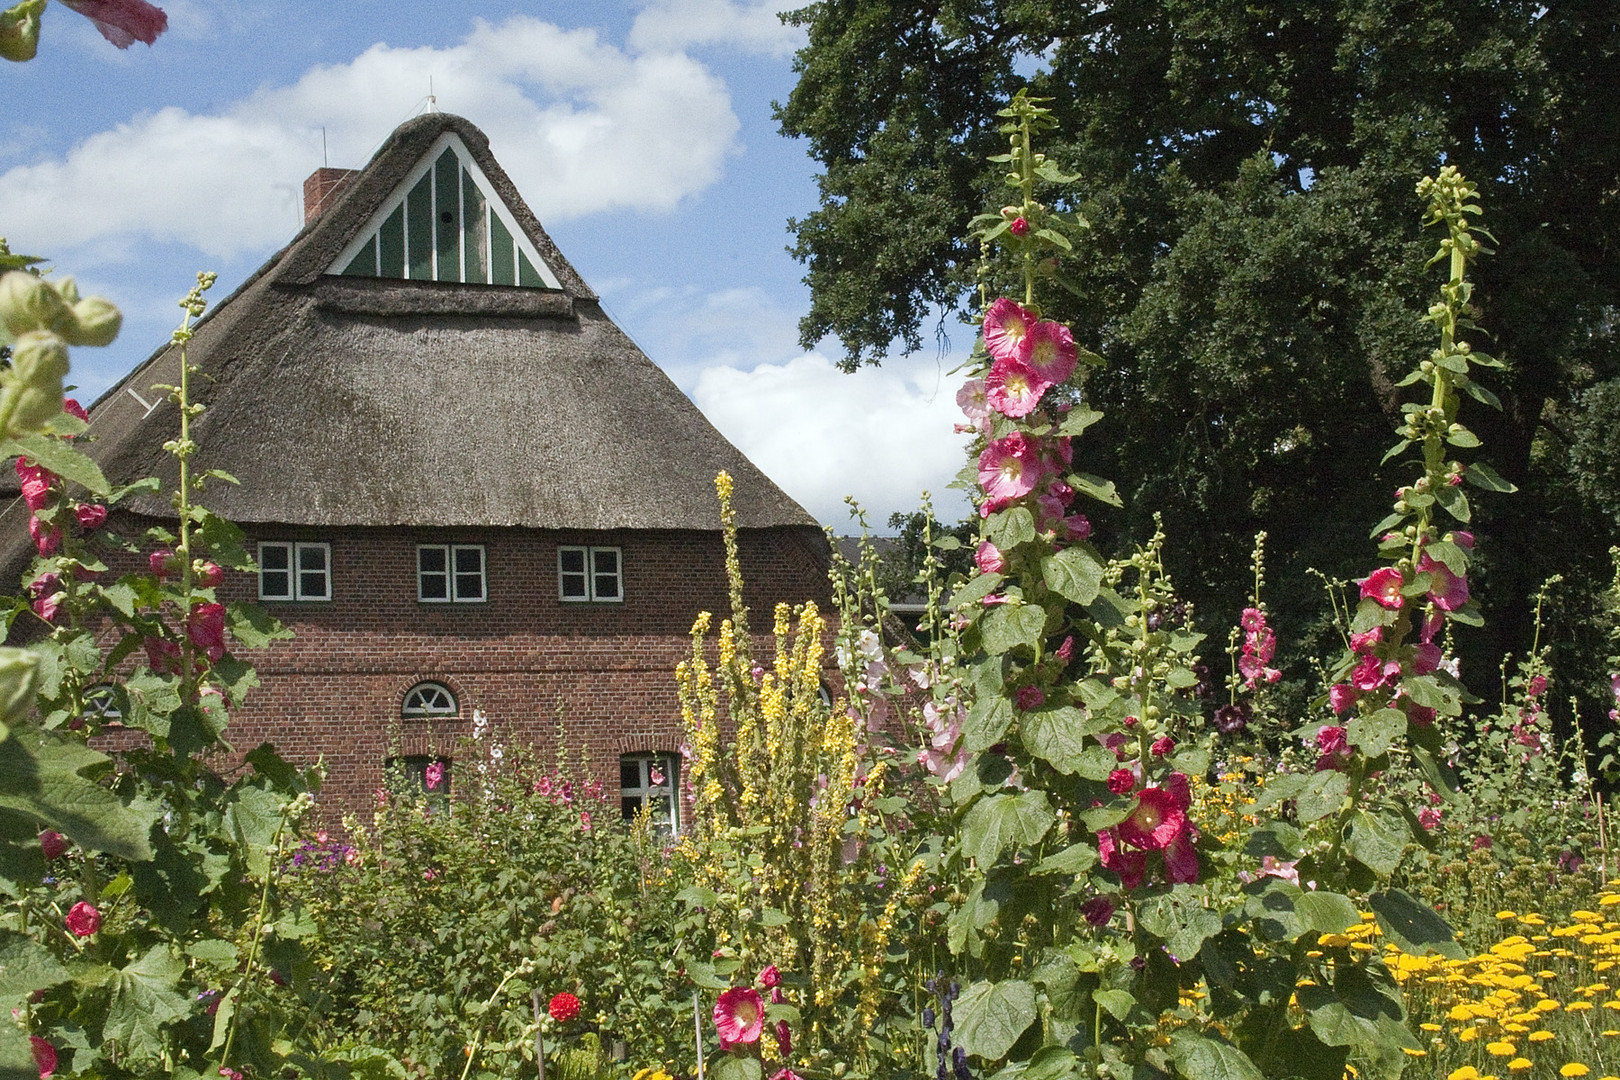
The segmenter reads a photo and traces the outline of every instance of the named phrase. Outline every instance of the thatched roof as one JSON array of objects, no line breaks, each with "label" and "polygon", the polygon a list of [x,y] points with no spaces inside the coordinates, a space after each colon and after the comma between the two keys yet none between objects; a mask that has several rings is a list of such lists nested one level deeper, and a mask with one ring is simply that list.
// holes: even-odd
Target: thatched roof
[{"label": "thatched roof", "polygon": [[[188,353],[205,375],[192,383],[208,410],[194,423],[198,469],[224,469],[242,484],[210,486],[208,504],[238,522],[322,525],[502,525],[560,529],[717,529],[713,477],[722,468],[733,474],[741,527],[814,526],[813,519],[730,444],[646,355],[604,313],[596,297],[555,247],[491,154],[485,136],[464,118],[432,113],[403,124],[321,215],[197,325]],[[459,137],[562,288],[516,287],[333,276],[333,264],[447,131]],[[114,484],[154,474],[172,483],[175,467],[161,445],[177,433],[176,407],[158,402],[150,386],[178,381],[178,352],[166,346],[91,406],[92,451]],[[163,498],[126,504],[143,515],[173,516]]]}]

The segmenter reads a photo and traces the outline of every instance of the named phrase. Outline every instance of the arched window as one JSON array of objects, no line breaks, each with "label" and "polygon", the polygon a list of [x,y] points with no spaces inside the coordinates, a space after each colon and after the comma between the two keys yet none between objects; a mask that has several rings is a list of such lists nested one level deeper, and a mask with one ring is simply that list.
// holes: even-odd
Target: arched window
[{"label": "arched window", "polygon": [[422,682],[411,688],[404,697],[401,712],[402,717],[420,717],[451,716],[459,714],[459,706],[455,696],[448,688],[438,682]]}]

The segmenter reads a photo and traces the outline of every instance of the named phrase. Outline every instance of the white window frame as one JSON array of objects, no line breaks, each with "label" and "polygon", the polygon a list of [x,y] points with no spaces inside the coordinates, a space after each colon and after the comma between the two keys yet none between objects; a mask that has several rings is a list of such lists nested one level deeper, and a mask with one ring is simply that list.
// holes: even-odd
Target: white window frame
[{"label": "white window frame", "polygon": [[[262,541],[257,544],[258,580],[258,597],[261,601],[282,602],[330,602],[333,598],[331,544],[326,542],[280,541]],[[286,553],[287,565],[285,572],[289,579],[289,592],[285,594],[268,594],[265,590],[264,552],[268,549],[279,549]],[[316,594],[303,590],[305,573],[320,575],[324,585],[324,593]],[[316,550],[321,551],[323,566],[318,570],[305,570],[303,553]]]},{"label": "white window frame", "polygon": [[[558,549],[558,598],[563,603],[624,603],[624,572],[622,548],[615,546],[560,545]],[[583,555],[583,570],[566,570],[563,564],[564,556],[569,553],[579,553]],[[566,578],[576,578],[584,576],[585,593],[581,595],[570,595],[565,586]],[[614,557],[614,568],[611,573],[603,573],[597,566],[597,555],[610,553]],[[615,583],[616,595],[602,595],[598,588],[598,578],[611,577]]]},{"label": "white window frame", "polygon": [[[460,711],[459,702],[454,692],[447,686],[439,682],[430,680],[413,685],[407,692],[402,700],[401,716],[407,718],[438,718],[458,716]],[[425,697],[428,690],[438,690],[448,699],[450,708],[434,708],[423,705],[412,706],[412,698],[421,691]]]},{"label": "white window frame", "polygon": [[[488,598],[487,561],[485,546],[481,544],[442,544],[417,544],[417,559],[418,601],[422,603],[485,603]],[[445,569],[443,575],[446,580],[446,596],[424,596],[423,586],[424,574],[421,562],[422,552],[428,550],[437,551],[443,553]],[[458,570],[457,555],[466,552],[476,552],[478,559],[477,577],[479,584],[479,593],[475,596],[464,596],[458,582],[458,578],[472,574]],[[431,576],[439,576],[438,572],[433,572]]]},{"label": "white window frame", "polygon": [[[621,812],[627,808],[623,805],[630,800],[635,800],[639,807],[647,806],[651,800],[660,800],[664,806],[664,814],[653,813],[654,828],[665,835],[677,836],[681,833],[680,800],[680,773],[681,759],[678,754],[651,751],[620,755],[620,788]],[[650,769],[656,765],[665,777],[664,784],[655,786],[651,782]],[[637,784],[625,785],[625,768],[632,765],[637,769]],[[625,821],[631,820],[631,815],[625,815]]]}]

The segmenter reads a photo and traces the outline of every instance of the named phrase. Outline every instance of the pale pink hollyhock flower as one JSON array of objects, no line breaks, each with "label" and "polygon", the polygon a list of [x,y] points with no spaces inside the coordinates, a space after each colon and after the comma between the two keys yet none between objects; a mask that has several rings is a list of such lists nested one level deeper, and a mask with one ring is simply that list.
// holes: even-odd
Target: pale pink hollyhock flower
[{"label": "pale pink hollyhock flower", "polygon": [[983,573],[1001,573],[1006,567],[1006,560],[997,547],[991,541],[983,541],[977,547],[975,553],[975,563]]},{"label": "pale pink hollyhock flower", "polygon": [[1273,876],[1298,886],[1300,885],[1300,877],[1296,868],[1298,860],[1285,861],[1270,855],[1262,857],[1260,876]]},{"label": "pale pink hollyhock flower", "polygon": [[1333,711],[1340,716],[1346,713],[1354,704],[1358,695],[1356,690],[1348,684],[1340,683],[1331,687],[1329,693],[1329,704]]},{"label": "pale pink hollyhock flower", "polygon": [[42,1037],[30,1035],[30,1044],[33,1059],[37,1067],[40,1080],[46,1080],[53,1075],[58,1063],[57,1051],[53,1045]]},{"label": "pale pink hollyhock flower", "polygon": [[994,499],[1016,499],[1029,494],[1044,476],[1037,444],[1023,432],[1015,432],[1005,437],[991,442],[979,456],[979,480],[987,495]]},{"label": "pale pink hollyhock flower", "polygon": [[986,380],[986,394],[989,405],[1003,415],[1016,418],[1026,416],[1037,407],[1042,396],[1050,384],[1034,370],[1016,359],[996,360]]},{"label": "pale pink hollyhock flower", "polygon": [[62,537],[62,530],[54,525],[46,525],[37,517],[31,516],[29,520],[29,533],[39,555],[43,557],[48,557],[54,554],[59,547]]},{"label": "pale pink hollyhock flower", "polygon": [[1117,827],[1098,832],[1097,840],[1101,865],[1119,876],[1125,889],[1134,889],[1142,883],[1146,867],[1146,853],[1139,851],[1130,851],[1121,846]]},{"label": "pale pink hollyhock flower", "polygon": [[105,39],[120,49],[126,49],[137,40],[150,46],[167,28],[167,17],[163,10],[143,0],[60,0],[67,6],[90,19]]},{"label": "pale pink hollyhock flower", "polygon": [[1051,321],[1041,321],[1032,326],[1019,347],[1020,358],[1049,385],[1056,385],[1067,381],[1073,373],[1077,360],[1077,350],[1069,328],[1063,324]]},{"label": "pale pink hollyhock flower", "polygon": [[101,927],[102,917],[98,909],[84,901],[79,901],[72,906],[64,919],[65,926],[76,937],[88,937],[94,935]]},{"label": "pale pink hollyhock flower", "polygon": [[1146,851],[1157,851],[1165,849],[1186,824],[1186,812],[1172,793],[1160,787],[1147,787],[1137,794],[1137,804],[1126,818],[1116,827],[1120,838],[1124,843]]},{"label": "pale pink hollyhock flower", "polygon": [[987,351],[994,360],[1015,357],[1020,345],[1036,322],[1033,315],[1019,304],[1007,298],[1000,298],[994,302],[986,312],[983,323],[983,334]]},{"label": "pale pink hollyhock flower", "polygon": [[982,377],[967,380],[957,393],[956,400],[959,406],[975,428],[981,427],[988,419],[990,409],[986,394],[986,384]]},{"label": "pale pink hollyhock flower", "polygon": [[1468,584],[1466,578],[1452,573],[1445,565],[1424,554],[1418,564],[1418,571],[1430,574],[1429,600],[1442,611],[1454,611],[1466,604],[1470,597]]},{"label": "pale pink hollyhock flower", "polygon": [[733,1045],[756,1042],[763,1032],[764,1006],[760,995],[751,987],[732,987],[719,995],[712,1013],[722,1049],[728,1049]]},{"label": "pale pink hollyhock flower", "polygon": [[80,504],[74,507],[75,518],[82,529],[87,531],[99,528],[105,523],[108,515],[108,508],[100,504]]},{"label": "pale pink hollyhock flower", "polygon": [[1399,609],[1404,603],[1401,593],[1404,583],[1399,571],[1392,567],[1384,567],[1375,571],[1362,581],[1360,593],[1362,598],[1369,598],[1387,609]]}]

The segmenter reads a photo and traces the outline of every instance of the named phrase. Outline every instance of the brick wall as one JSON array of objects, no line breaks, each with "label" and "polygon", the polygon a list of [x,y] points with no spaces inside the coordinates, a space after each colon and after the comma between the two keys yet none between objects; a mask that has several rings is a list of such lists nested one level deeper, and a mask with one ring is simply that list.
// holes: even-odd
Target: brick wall
[{"label": "brick wall", "polygon": [[[458,741],[470,733],[473,710],[480,710],[504,737],[552,753],[560,707],[571,751],[588,746],[597,776],[611,795],[617,788],[619,754],[676,750],[681,738],[673,669],[689,653],[691,623],[701,609],[723,615],[727,606],[723,554],[719,533],[631,531],[580,533],[508,529],[294,529],[266,526],[248,529],[250,546],[260,540],[304,540],[330,543],[333,600],[326,602],[265,602],[264,606],[295,631],[296,638],[247,655],[262,679],[233,720],[226,737],[242,752],[270,740],[291,760],[306,764],[324,757],[329,775],[321,800],[327,815],[365,808],[382,782],[385,758],[408,755],[454,755]],[[750,530],[738,540],[754,630],[768,631],[774,603],[812,600],[829,609],[825,545],[812,530]],[[487,602],[426,604],[417,599],[416,546],[421,543],[483,544]],[[562,545],[615,546],[622,550],[623,603],[572,603],[559,600],[557,548]],[[423,680],[441,682],[456,694],[460,711],[454,718],[401,718],[401,706],[408,689]],[[220,590],[224,599],[257,598],[257,580],[234,574]]]}]

